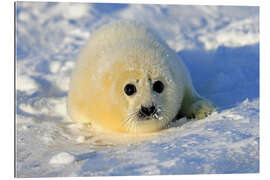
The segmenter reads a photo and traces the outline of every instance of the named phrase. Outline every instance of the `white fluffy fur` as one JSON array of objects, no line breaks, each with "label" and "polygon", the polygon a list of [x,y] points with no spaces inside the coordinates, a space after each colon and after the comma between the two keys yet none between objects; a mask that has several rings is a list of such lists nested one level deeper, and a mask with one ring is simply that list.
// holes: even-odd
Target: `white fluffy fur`
[{"label": "white fluffy fur", "polygon": [[[139,24],[131,22],[120,21],[106,25],[94,33],[86,46],[78,58],[76,66],[72,74],[68,102],[69,113],[74,121],[85,123],[89,123],[93,126],[102,130],[122,132],[151,132],[159,130],[163,128],[179,114],[183,116],[201,118],[212,112],[213,108],[210,102],[198,96],[192,85],[192,82],[188,71],[178,55],[172,50],[155,34],[143,26]],[[155,104],[158,110],[158,115],[148,120],[141,121],[136,115],[142,105],[147,106]],[[124,86],[130,82],[136,86],[137,92],[131,96],[127,96],[124,91]],[[153,83],[158,80],[162,81],[165,87],[162,93],[157,93],[153,91]]]}]

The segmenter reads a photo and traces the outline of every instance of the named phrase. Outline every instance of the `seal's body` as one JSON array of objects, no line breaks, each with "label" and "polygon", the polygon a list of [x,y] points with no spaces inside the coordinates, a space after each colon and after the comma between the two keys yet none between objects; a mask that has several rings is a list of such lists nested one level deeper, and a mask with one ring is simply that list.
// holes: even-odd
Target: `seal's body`
[{"label": "seal's body", "polygon": [[203,118],[212,112],[214,108],[210,102],[198,96],[192,85],[192,82],[188,71],[178,55],[172,50],[157,36],[149,30],[139,24],[131,22],[120,21],[106,25],[93,34],[90,40],[78,58],[76,66],[72,74],[68,102],[68,110],[71,117],[74,121],[90,124],[97,129],[108,131],[125,132],[151,132],[159,130],[163,128],[178,115],[186,116],[189,118]]}]

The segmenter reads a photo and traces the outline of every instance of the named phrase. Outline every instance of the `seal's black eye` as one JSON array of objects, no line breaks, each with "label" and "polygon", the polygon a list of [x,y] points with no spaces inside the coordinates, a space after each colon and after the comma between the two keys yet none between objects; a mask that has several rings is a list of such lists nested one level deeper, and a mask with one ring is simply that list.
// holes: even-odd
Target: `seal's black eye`
[{"label": "seal's black eye", "polygon": [[158,93],[162,93],[162,92],[164,88],[164,84],[160,81],[159,80],[157,81],[153,84],[153,90]]},{"label": "seal's black eye", "polygon": [[125,93],[129,96],[134,95],[132,94],[136,93],[136,86],[132,84],[127,84],[124,88]]}]

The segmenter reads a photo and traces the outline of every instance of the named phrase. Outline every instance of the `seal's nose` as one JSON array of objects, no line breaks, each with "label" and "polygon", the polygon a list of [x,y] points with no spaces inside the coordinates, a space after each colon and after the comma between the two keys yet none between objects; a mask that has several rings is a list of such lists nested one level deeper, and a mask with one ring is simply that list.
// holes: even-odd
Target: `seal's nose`
[{"label": "seal's nose", "polygon": [[151,116],[153,113],[154,115],[154,113],[156,110],[155,106],[153,105],[149,107],[141,106],[141,112],[146,116]]}]

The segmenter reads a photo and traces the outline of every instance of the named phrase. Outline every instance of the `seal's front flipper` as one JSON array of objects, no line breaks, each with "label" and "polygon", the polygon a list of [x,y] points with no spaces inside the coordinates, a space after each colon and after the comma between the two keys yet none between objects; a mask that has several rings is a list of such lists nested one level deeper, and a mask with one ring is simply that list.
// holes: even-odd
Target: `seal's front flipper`
[{"label": "seal's front flipper", "polygon": [[202,119],[208,116],[213,112],[216,110],[215,106],[209,101],[205,99],[201,99],[201,98],[196,101],[192,103],[186,111],[185,114],[186,117],[190,119],[193,118],[198,119]]}]

